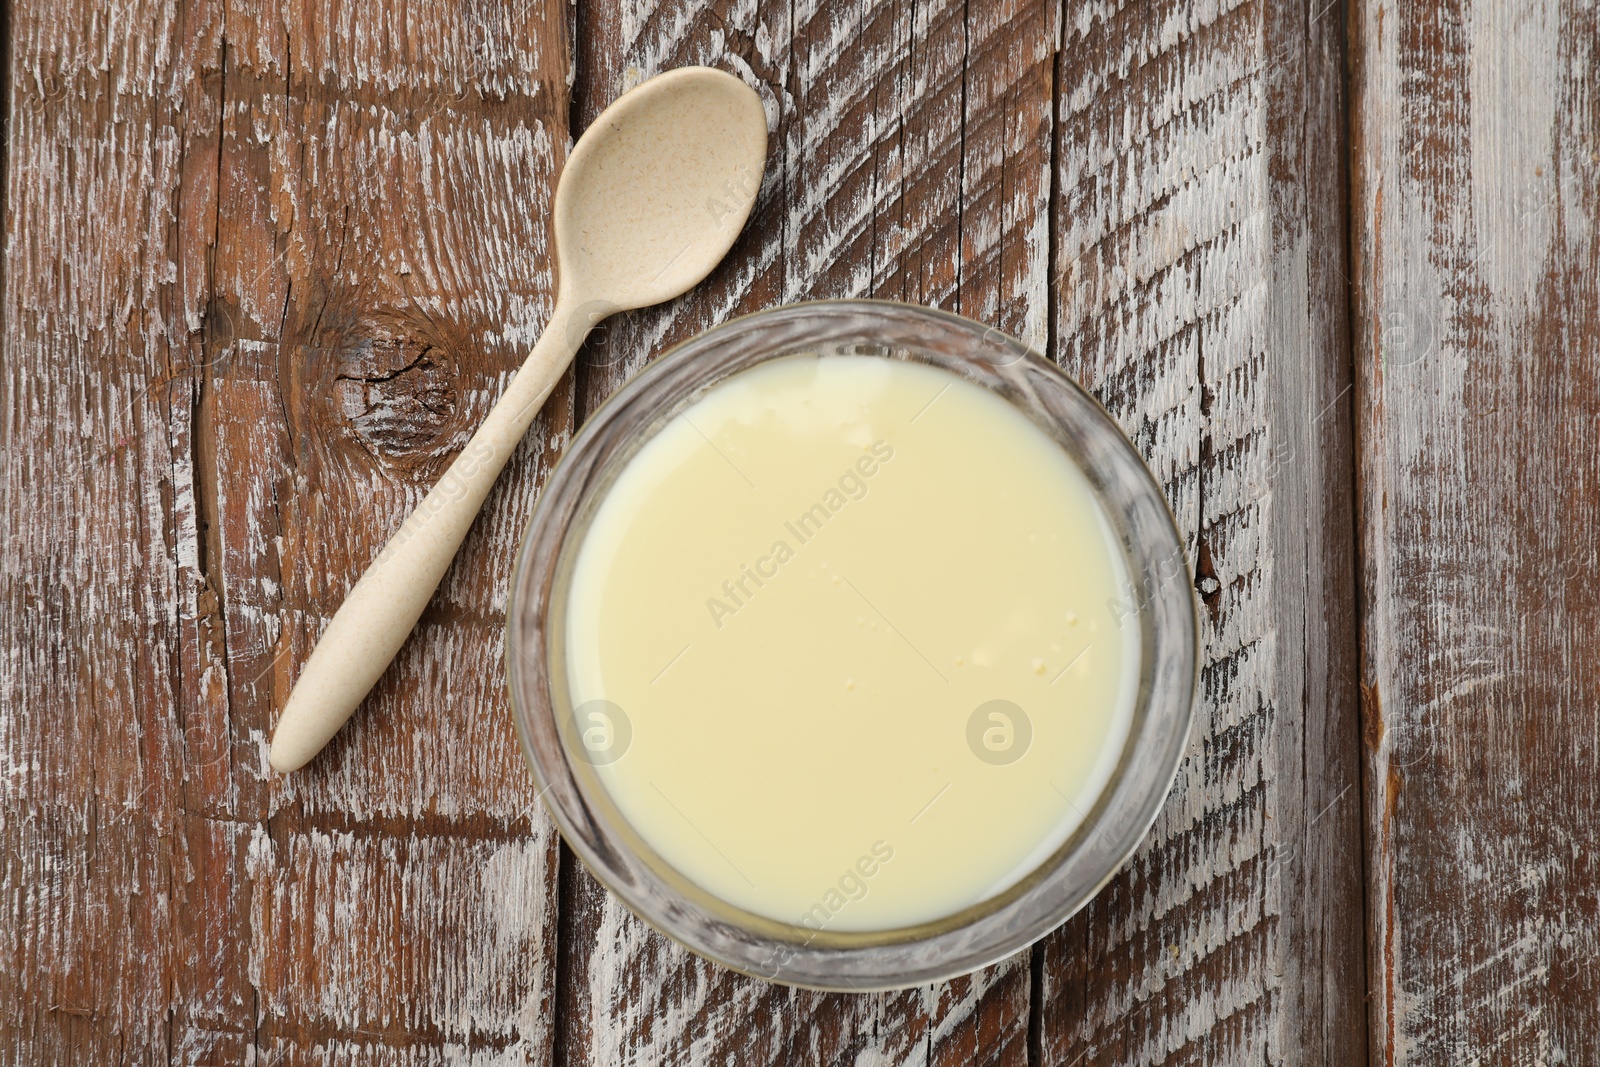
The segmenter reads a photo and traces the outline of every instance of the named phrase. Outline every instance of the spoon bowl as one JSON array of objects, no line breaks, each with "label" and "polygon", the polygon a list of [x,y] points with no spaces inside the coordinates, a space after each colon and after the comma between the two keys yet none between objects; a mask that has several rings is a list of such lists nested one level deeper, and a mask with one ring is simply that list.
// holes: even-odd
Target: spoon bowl
[{"label": "spoon bowl", "polygon": [[652,78],[608,107],[575,146],[554,200],[554,226],[562,302],[571,295],[618,310],[649,306],[674,298],[700,282],[723,259],[744,226],[761,182],[767,145],[767,119],[759,98],[735,76],[708,68],[683,68]]}]

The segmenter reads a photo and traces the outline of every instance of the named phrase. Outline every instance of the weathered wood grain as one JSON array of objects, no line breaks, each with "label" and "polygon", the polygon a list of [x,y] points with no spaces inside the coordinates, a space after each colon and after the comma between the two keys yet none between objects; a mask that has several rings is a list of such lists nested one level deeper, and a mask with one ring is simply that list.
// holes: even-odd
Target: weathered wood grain
[{"label": "weathered wood grain", "polygon": [[[233,1002],[237,956],[212,947],[231,936],[226,911],[193,905],[204,887],[225,882],[240,860],[238,829],[189,809],[184,779],[186,721],[174,711],[190,694],[214,692],[215,635],[203,623],[199,540],[193,505],[193,365],[202,361],[208,241],[214,216],[220,21],[215,13],[43,4],[10,13],[3,403],[4,523],[0,744],[3,760],[0,849],[5,917],[0,923],[0,1057],[10,1062],[110,1062],[183,1048],[205,1048],[232,1059],[242,1044],[248,1007]],[[184,144],[212,163],[203,177]]]},{"label": "weathered wood grain", "polygon": [[570,388],[560,389],[504,478],[422,625],[349,730],[304,774],[270,779],[263,742],[300,662],[346,589],[480,419],[550,311],[545,203],[567,146],[566,8],[534,3],[487,17],[465,6],[330,4],[40,5],[12,10],[4,371],[4,768],[0,1058],[10,1062],[432,1062],[442,1058],[549,1058],[555,971],[556,842],[514,748],[500,671],[503,602],[512,551],[540,474],[571,429]]},{"label": "weathered wood grain", "polygon": [[1362,682],[1366,775],[1372,1034],[1376,1059],[1386,1063],[1586,1063],[1600,1058],[1600,867],[1594,847],[1600,761],[1600,596],[1593,578],[1600,564],[1600,244],[1600,13],[1579,3],[1356,4],[1353,15],[1352,187],[1363,607]]},{"label": "weathered wood grain", "polygon": [[1054,282],[1057,355],[1117,416],[1164,486],[1186,540],[1203,606],[1202,691],[1196,730],[1168,805],[1132,863],[1089,907],[1044,943],[1040,1027],[1041,1063],[1353,1063],[1363,1058],[1361,887],[1356,756],[1350,444],[1343,310],[1338,7],[1200,3],[1163,6],[1083,4],[1069,15],[1061,51]]}]

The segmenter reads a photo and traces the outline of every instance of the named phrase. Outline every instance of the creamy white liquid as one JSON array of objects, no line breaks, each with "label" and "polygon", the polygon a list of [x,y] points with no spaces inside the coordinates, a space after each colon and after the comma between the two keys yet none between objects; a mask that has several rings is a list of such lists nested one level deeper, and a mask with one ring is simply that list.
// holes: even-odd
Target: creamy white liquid
[{"label": "creamy white liquid", "polygon": [[883,930],[944,917],[1006,889],[1046,859],[1081,822],[1114,770],[1130,727],[1140,649],[1136,625],[1118,610],[1127,582],[1125,561],[1082,473],[1054,441],[1001,398],[938,368],[872,357],[795,357],[765,363],[722,382],[643,445],[602,502],[574,563],[567,623],[569,677],[577,715],[568,744],[585,745],[606,791],[636,832],[681,875],[725,901],[773,919],[831,931]]}]

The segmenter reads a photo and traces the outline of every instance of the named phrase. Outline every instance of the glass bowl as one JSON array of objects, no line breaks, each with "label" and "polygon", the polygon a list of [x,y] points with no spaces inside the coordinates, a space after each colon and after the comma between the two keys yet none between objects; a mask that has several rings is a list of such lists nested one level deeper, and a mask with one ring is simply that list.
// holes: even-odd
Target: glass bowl
[{"label": "glass bowl", "polygon": [[[894,989],[940,981],[997,962],[1047,933],[1088,902],[1135,850],[1163,805],[1188,741],[1197,679],[1197,614],[1182,543],[1163,494],[1134,449],[1102,406],[1055,365],[1001,332],[955,315],[911,305],[865,300],[804,303],[750,315],[709,330],[669,351],[623,385],[583,426],[545,483],[519,553],[507,610],[507,671],[514,722],[540,794],[564,838],[594,875],[646,923],[699,954],[737,971],[791,985],[848,992]],[[1117,610],[1140,626],[1140,660],[1132,726],[1113,775],[1079,828],[1036,870],[999,895],[935,922],[883,932],[818,932],[744,911],[701,890],[660,858],[621,817],[602,788],[587,750],[567,742],[575,728],[567,693],[563,614],[572,565],[595,509],[619,471],[654,432],[720,380],[763,361],[799,353],[879,356],[932,364],[997,393],[1058,442],[1084,471],[1124,550],[1131,586]]]}]

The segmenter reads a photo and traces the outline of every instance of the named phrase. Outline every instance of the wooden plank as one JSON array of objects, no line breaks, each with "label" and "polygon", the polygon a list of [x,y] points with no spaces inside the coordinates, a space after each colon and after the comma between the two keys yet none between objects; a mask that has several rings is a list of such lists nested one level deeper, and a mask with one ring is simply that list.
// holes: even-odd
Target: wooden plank
[{"label": "wooden plank", "polygon": [[1349,434],[1338,155],[1340,53],[1337,8],[1200,3],[1164,7],[1088,5],[1072,11],[1062,45],[1054,275],[1059,359],[1103,399],[1151,464],[1184,531],[1203,608],[1202,695],[1195,734],[1168,804],[1130,866],[1083,912],[1044,943],[1039,1031],[1040,1063],[1354,1063],[1364,1057],[1359,826],[1355,697]]},{"label": "wooden plank", "polygon": [[235,959],[186,951],[229,935],[226,914],[186,910],[200,879],[226,871],[234,856],[232,827],[185,808],[185,719],[174,709],[212,692],[214,654],[204,622],[191,455],[195,363],[204,357],[195,323],[203,311],[215,195],[220,22],[217,12],[65,3],[36,4],[10,11],[4,343],[0,373],[4,527],[0,627],[0,863],[0,1059],[21,1064],[167,1059],[179,1048],[210,1047],[229,1058],[248,1029],[248,1005],[234,1002]]},{"label": "wooden plank", "polygon": [[[269,570],[248,557],[270,543],[277,576],[259,609],[276,617],[276,640],[253,649],[269,699],[247,703],[263,733],[320,629],[355,578],[470,436],[549,315],[552,291],[545,212],[566,143],[566,26],[560,5],[528,5],[489,20],[448,4],[403,11],[358,4],[290,5],[282,11],[231,18],[223,165],[225,200],[242,208],[219,238],[214,343],[259,352],[259,376],[231,363],[218,397],[218,435],[251,419],[253,403],[279,405],[283,468],[241,448],[238,469],[217,471],[217,485],[255,487],[272,514],[226,529],[224,548],[247,558],[224,576],[230,589]],[[261,1053],[290,1062],[342,1058],[398,1063],[499,1054],[537,1060],[550,1055],[549,1003],[554,999],[555,844],[511,735],[501,677],[503,610],[512,556],[539,478],[570,429],[570,391],[563,386],[511,463],[414,636],[357,717],[312,767],[273,785],[250,845],[251,968]],[[256,614],[240,602],[241,630]]]},{"label": "wooden plank", "polygon": [[512,740],[500,670],[503,610],[512,554],[539,478],[571,430],[571,386],[561,387],[495,493],[419,630],[349,729],[315,765],[289,780],[268,776],[264,741],[301,660],[350,583],[467,438],[550,313],[551,275],[544,212],[567,145],[566,7],[550,2],[489,16],[456,5],[250,4],[185,9],[59,4],[13,11],[4,367],[5,589],[1,925],[0,1058],[18,1062],[218,1061],[411,1063],[491,1055],[549,1059],[555,972],[556,843]]},{"label": "wooden plank", "polygon": [[1592,578],[1600,564],[1600,421],[1600,94],[1600,16],[1591,4],[1355,5],[1352,20],[1352,167],[1363,608],[1362,680],[1368,845],[1372,1038],[1376,1062],[1591,1063],[1600,1051],[1600,907],[1595,839],[1600,688],[1600,595]]},{"label": "wooden plank", "polygon": [[[877,296],[920,301],[982,317],[1042,345],[1046,344],[1051,71],[1056,15],[1051,7],[1023,4],[799,4],[763,4],[586,2],[580,7],[577,108],[584,123],[616,94],[661,69],[699,61],[744,75],[766,98],[775,133],[766,184],[748,232],[705,286],[667,308],[623,316],[586,355],[583,395],[589,409],[664,346],[734,315],[780,302],[834,296]],[[897,995],[839,996],[791,991],[733,975],[700,961],[648,931],[564,855],[562,1062],[849,1063],[1026,1063],[1030,976],[1027,953],[971,978]]]}]

